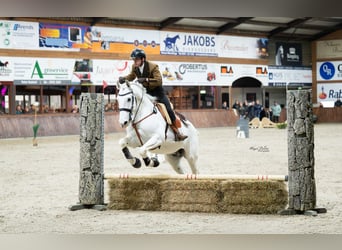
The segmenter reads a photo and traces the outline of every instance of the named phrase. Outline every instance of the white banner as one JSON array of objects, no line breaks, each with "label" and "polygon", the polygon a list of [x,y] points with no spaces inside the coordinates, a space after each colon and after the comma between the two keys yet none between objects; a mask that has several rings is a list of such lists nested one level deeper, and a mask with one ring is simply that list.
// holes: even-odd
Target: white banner
[{"label": "white banner", "polygon": [[235,58],[248,58],[252,59],[257,58],[264,58],[268,57],[268,39],[262,38],[243,37],[239,36],[218,36],[217,40],[218,40],[218,57]]},{"label": "white banner", "polygon": [[132,61],[118,60],[93,60],[93,72],[91,76],[92,83],[95,85],[102,85],[104,80],[108,85],[116,85],[117,81],[120,76],[126,76],[130,72],[132,65]]},{"label": "white banner", "polygon": [[320,103],[324,103],[329,102],[332,104],[329,106],[333,106],[333,104],[338,98],[342,99],[342,83],[335,83],[327,84],[329,83],[326,83],[322,84],[317,84],[317,102]]},{"label": "white banner", "polygon": [[260,81],[262,84],[264,86],[268,84],[268,66],[266,65],[256,65],[234,64],[220,64],[222,65],[217,65],[221,68],[219,70],[218,81],[220,85],[226,85],[231,86],[235,80],[236,80],[243,77],[251,77],[256,79]]},{"label": "white banner", "polygon": [[317,41],[317,50],[316,48],[317,53],[317,57],[318,59],[323,58],[341,58],[342,56],[342,40],[327,40],[325,41]]},{"label": "white banner", "polygon": [[133,49],[138,48],[143,49],[146,53],[148,55],[154,54],[157,55],[160,53],[159,31],[153,30],[147,30],[115,28],[93,26],[91,27],[92,47],[92,52],[124,53],[128,53],[130,54]]},{"label": "white banner", "polygon": [[13,57],[4,57],[0,56],[0,81],[13,81],[13,76],[14,72],[13,67]]},{"label": "white banner", "polygon": [[13,76],[15,85],[63,85],[70,84],[72,77],[75,63],[75,59],[39,58],[14,58],[13,64],[14,74]]},{"label": "white banner", "polygon": [[163,84],[165,85],[174,86],[179,85],[184,86],[189,85],[187,86],[206,85],[218,85],[217,78],[218,73],[218,69],[217,64],[203,63],[179,62],[156,62],[159,66],[159,68],[163,78]]},{"label": "white banner", "polygon": [[0,20],[0,48],[9,49],[39,49],[39,26],[38,22],[30,22],[16,21]]},{"label": "white banner", "polygon": [[268,77],[269,79],[268,86],[274,86],[278,87],[283,86],[289,86],[298,84],[302,84],[306,86],[311,86],[312,84],[312,69],[308,67],[275,67],[269,66],[268,69],[269,70]]},{"label": "white banner", "polygon": [[192,33],[170,32],[162,31],[160,33],[160,43],[161,41],[160,50],[160,54],[165,55],[195,56],[213,56],[218,57],[217,46],[217,35],[202,34]]},{"label": "white banner", "polygon": [[332,61],[328,62],[317,62],[317,80],[320,81],[327,81],[338,80],[342,80],[342,61]]}]

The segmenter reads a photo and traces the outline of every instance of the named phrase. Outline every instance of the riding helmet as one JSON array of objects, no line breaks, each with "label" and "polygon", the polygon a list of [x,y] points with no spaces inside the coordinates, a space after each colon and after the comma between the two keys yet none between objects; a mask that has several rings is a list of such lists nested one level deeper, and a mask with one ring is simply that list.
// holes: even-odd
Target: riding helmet
[{"label": "riding helmet", "polygon": [[146,55],[144,51],[145,50],[139,49],[134,49],[131,53],[131,57],[132,59],[139,58],[145,58],[146,60]]}]

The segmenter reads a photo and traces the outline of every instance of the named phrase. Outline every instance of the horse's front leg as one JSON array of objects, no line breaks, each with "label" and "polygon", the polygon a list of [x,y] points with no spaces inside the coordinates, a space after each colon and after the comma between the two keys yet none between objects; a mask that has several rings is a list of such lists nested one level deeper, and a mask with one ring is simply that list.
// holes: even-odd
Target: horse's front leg
[{"label": "horse's front leg", "polygon": [[157,157],[155,157],[149,158],[147,152],[150,150],[152,150],[159,147],[162,144],[163,140],[158,135],[154,135],[142,146],[140,147],[139,152],[143,159],[146,166],[155,167],[159,166],[160,163],[159,162]]},{"label": "horse's front leg", "polygon": [[122,149],[122,151],[125,157],[131,165],[135,168],[139,168],[141,167],[141,163],[140,159],[137,158],[132,156],[128,148],[129,142],[129,138],[127,137],[125,137],[121,139],[120,138],[119,143]]}]

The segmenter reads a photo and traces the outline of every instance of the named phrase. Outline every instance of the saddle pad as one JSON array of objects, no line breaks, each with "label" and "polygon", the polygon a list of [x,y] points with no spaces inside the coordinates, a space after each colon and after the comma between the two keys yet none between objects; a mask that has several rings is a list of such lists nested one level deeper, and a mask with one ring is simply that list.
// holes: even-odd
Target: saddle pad
[{"label": "saddle pad", "polygon": [[156,103],[156,105],[158,109],[166,121],[169,125],[173,125],[172,124],[170,117],[164,104],[162,103]]}]

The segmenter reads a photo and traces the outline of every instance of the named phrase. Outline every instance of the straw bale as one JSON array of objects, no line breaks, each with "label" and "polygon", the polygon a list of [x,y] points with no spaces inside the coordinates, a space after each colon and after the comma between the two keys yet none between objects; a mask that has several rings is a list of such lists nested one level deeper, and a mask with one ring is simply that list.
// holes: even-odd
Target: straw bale
[{"label": "straw bale", "polygon": [[245,181],[226,181],[222,182],[221,191],[223,195],[223,198],[220,205],[222,212],[229,213],[254,214],[263,214],[276,213],[280,210],[285,208],[288,202],[288,195],[287,188],[285,183],[280,181]]},{"label": "straw bale", "polygon": [[220,213],[257,214],[269,214],[276,213],[285,208],[288,202],[287,184],[283,181],[241,180],[220,180],[216,179],[194,180],[169,179],[161,178],[130,178],[128,179],[109,179],[109,184],[110,190],[108,207],[112,209],[129,209],[159,211],[209,212]]},{"label": "straw bale", "polygon": [[162,205],[161,209],[165,211],[177,211],[200,212],[218,212],[218,208],[217,205],[220,199],[218,191],[220,182],[217,180],[166,180],[161,183],[162,193]]},{"label": "straw bale", "polygon": [[156,179],[112,179],[108,181],[110,189],[108,208],[115,209],[124,209],[147,210],[159,210],[161,205],[160,181]]}]

